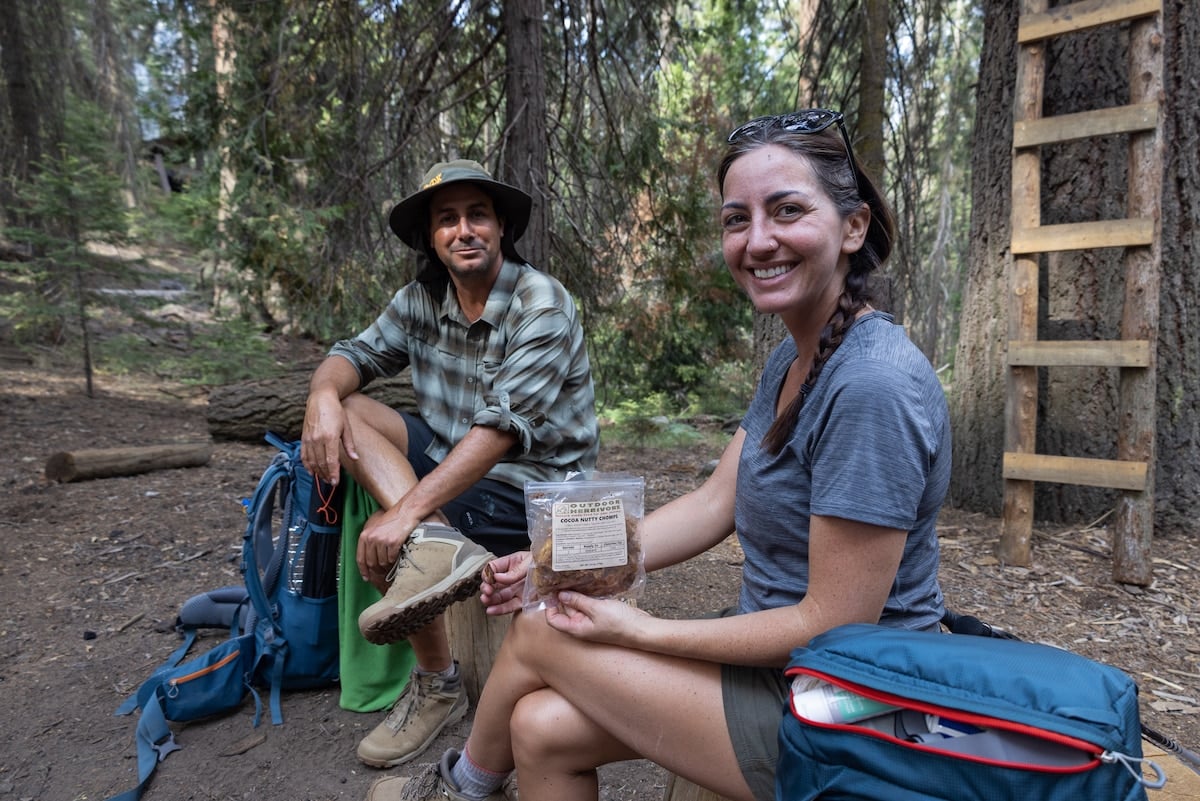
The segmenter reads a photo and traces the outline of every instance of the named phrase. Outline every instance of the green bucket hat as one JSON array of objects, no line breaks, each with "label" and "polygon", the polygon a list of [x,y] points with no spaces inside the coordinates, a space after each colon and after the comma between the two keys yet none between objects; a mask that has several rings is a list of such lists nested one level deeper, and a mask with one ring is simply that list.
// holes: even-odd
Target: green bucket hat
[{"label": "green bucket hat", "polygon": [[437,190],[455,182],[469,182],[477,185],[491,196],[497,214],[505,222],[505,232],[502,242],[506,255],[522,260],[512,246],[523,234],[529,222],[532,204],[532,197],[516,187],[494,180],[480,163],[470,160],[455,160],[436,164],[426,172],[419,189],[396,204],[389,215],[389,224],[394,233],[406,244],[415,250],[424,251],[428,248],[428,205],[431,195]]}]

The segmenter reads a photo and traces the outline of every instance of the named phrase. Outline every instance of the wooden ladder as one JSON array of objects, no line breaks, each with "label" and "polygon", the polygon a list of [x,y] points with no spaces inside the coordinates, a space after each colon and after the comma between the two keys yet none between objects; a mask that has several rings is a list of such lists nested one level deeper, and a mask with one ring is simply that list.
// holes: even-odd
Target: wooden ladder
[{"label": "wooden ladder", "polygon": [[[1113,526],[1113,577],[1118,582],[1147,585],[1151,578],[1148,555],[1152,535],[1156,414],[1155,346],[1158,326],[1161,243],[1160,205],[1162,166],[1162,0],[1087,0],[1047,10],[1048,0],[1023,0],[1018,29],[1018,68],[1015,95],[1012,182],[1012,231],[1007,366],[1003,528],[998,556],[1008,563],[1029,566],[1035,481],[1113,488],[1122,492]],[[1039,254],[1097,248],[1124,248],[1125,287],[1119,341],[1038,341]],[[1038,368],[1061,366],[1119,368],[1118,459],[1109,460],[1037,454]],[[1041,225],[1041,145],[1129,133],[1127,219],[1056,225]],[[1046,42],[1059,35],[1130,20],[1130,105],[1042,118]]]}]

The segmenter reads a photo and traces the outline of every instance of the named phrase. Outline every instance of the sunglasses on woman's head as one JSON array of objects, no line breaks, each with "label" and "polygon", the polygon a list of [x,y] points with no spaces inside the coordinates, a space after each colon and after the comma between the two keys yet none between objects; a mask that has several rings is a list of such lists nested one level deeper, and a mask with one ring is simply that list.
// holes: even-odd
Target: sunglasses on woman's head
[{"label": "sunglasses on woman's head", "polygon": [[859,172],[842,113],[827,109],[814,108],[778,115],[772,115],[755,118],[738,127],[729,134],[727,142],[731,144],[747,136],[766,129],[777,129],[794,133],[817,134],[836,124],[839,128],[845,145],[848,161],[857,186]]}]

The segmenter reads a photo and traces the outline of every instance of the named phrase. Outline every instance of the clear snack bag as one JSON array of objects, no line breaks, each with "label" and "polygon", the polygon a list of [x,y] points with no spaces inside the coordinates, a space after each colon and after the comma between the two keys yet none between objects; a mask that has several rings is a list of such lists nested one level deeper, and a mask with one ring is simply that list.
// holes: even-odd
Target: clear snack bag
[{"label": "clear snack bag", "polygon": [[644,514],[645,478],[624,474],[595,473],[589,480],[573,479],[560,482],[526,482],[524,489],[532,558],[524,592],[524,609],[555,607],[557,591],[571,590],[597,598],[633,599],[639,597],[645,584],[644,554],[641,544],[641,527]]}]

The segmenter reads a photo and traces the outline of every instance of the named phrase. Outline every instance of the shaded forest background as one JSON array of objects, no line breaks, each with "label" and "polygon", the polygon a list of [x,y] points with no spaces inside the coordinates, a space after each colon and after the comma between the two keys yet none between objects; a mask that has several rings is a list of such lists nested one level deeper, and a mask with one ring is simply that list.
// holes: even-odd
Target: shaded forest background
[{"label": "shaded forest background", "polygon": [[[10,0],[0,23],[0,223],[0,342],[35,359],[48,352],[77,354],[89,391],[96,374],[145,371],[210,386],[285,370],[270,341],[287,336],[321,344],[363,328],[418,265],[386,228],[386,212],[435,160],[474,158],[535,196],[534,217],[521,252],[569,286],[585,318],[602,410],[610,419],[739,414],[753,389],[758,364],[779,333],[770,319],[755,319],[721,262],[713,174],[727,131],[749,117],[818,105],[845,111],[860,160],[883,179],[900,223],[897,252],[886,270],[892,306],[945,381],[956,420],[955,504],[995,514],[1000,510],[1008,216],[1017,5],[999,0],[813,0],[670,2],[531,0],[429,2],[186,0]],[[1165,530],[1188,532],[1200,503],[1199,336],[1192,321],[1200,292],[1194,273],[1198,239],[1197,3],[1164,0],[1168,158],[1163,204],[1164,279],[1159,351],[1159,428],[1158,515]],[[1047,149],[1047,221],[1123,217],[1121,160],[1129,144],[1119,137],[1100,148]],[[1120,27],[1080,35],[1053,49],[1048,114],[1118,103],[1127,92],[1126,32]],[[1110,459],[1115,446],[1116,376],[1047,375],[1045,399],[1084,398],[1078,409],[1047,415],[1039,439],[1052,451]],[[182,284],[128,287],[121,312],[143,330],[98,336],[97,261],[106,248],[144,254],[180,250],[196,265]],[[1119,318],[1105,298],[1119,281],[1119,258],[1089,257],[1046,267],[1078,278],[1043,322],[1049,338],[1066,329],[1105,339]],[[189,358],[177,358],[144,328],[161,322],[146,306],[169,304],[175,291],[203,293],[219,322],[188,327]],[[1037,513],[1048,519],[1097,519],[1119,501],[1112,491],[1051,486],[1039,491]]]}]

